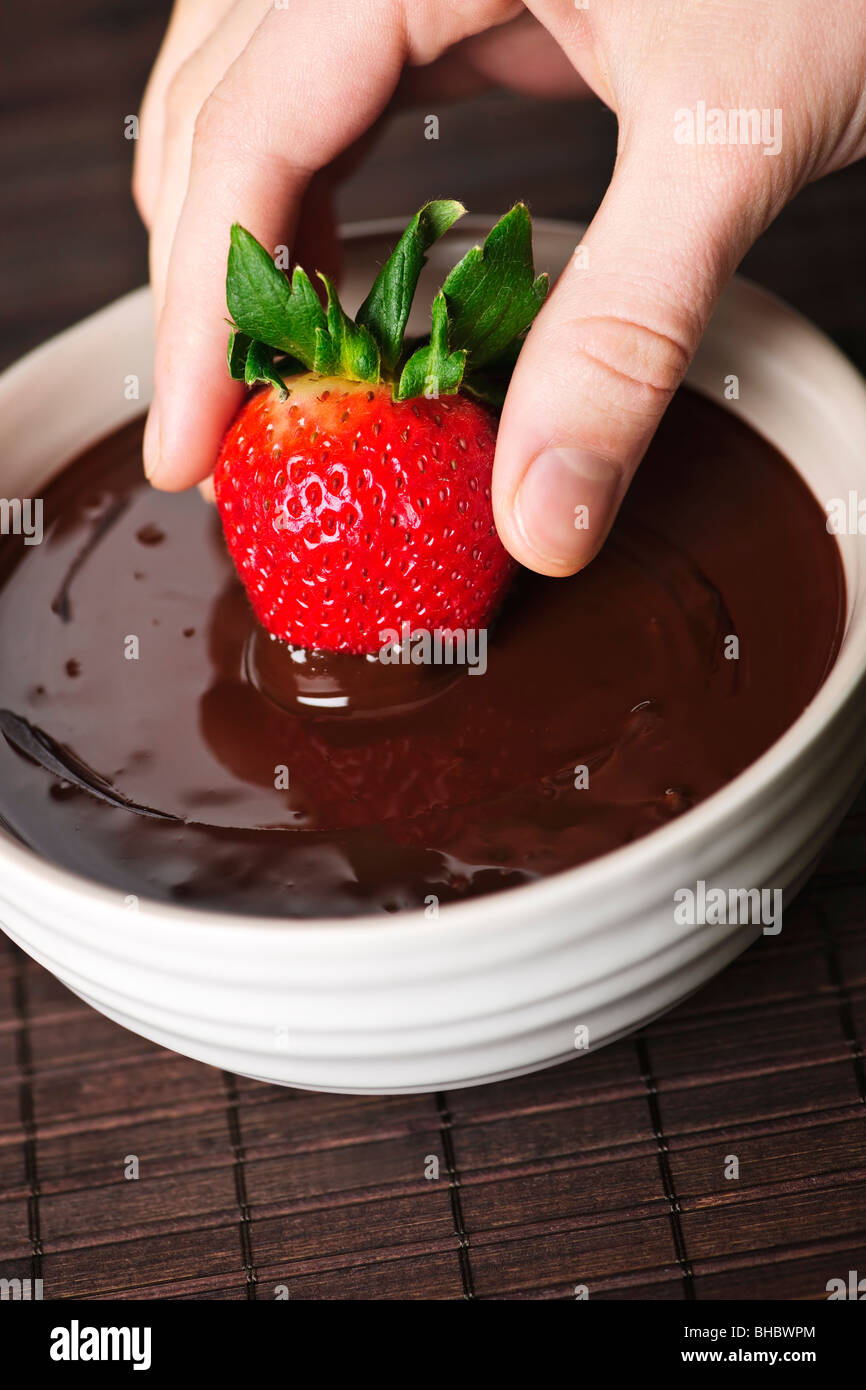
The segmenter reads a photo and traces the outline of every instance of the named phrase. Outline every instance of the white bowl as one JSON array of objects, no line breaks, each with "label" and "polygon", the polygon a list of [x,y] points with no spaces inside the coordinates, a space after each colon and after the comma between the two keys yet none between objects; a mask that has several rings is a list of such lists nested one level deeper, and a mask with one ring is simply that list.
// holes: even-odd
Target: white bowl
[{"label": "white bowl", "polygon": [[[805,712],[774,746],[731,783],[674,822],[589,864],[504,893],[445,907],[434,922],[421,914],[305,922],[244,917],[143,902],[131,911],[120,894],[56,867],[0,832],[0,916],[9,935],[77,994],[114,1020],[181,1053],[262,1080],[310,1088],[366,1092],[434,1090],[502,1078],[575,1057],[575,1029],[586,1028],[592,1049],[621,1036],[672,1006],[715,974],[759,933],[760,926],[688,926],[675,923],[673,893],[700,880],[724,888],[782,888],[787,907],[854,795],[866,771],[866,570],[860,537],[839,536],[849,594],[846,627],[838,662]],[[726,374],[735,369],[744,388],[733,408],[794,463],[822,504],[859,486],[866,450],[866,386],[841,354],[813,327],[767,294],[744,282],[733,283],[717,312],[687,380],[718,401]],[[74,454],[141,411],[150,391],[151,332],[148,294],[140,289],[31,353],[0,379],[0,496],[32,496]],[[402,225],[390,221],[347,228],[349,306]],[[557,274],[581,236],[578,226],[537,222],[537,263]],[[432,254],[428,285],[489,225],[488,219],[467,219]],[[141,400],[124,399],[124,378],[139,376]]]}]

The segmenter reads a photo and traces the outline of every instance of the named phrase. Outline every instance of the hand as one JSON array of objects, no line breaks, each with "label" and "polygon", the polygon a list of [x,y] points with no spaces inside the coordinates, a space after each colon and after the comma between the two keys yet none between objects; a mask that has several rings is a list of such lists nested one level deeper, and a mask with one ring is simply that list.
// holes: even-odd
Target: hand
[{"label": "hand", "polygon": [[[230,223],[240,219],[264,245],[290,244],[298,261],[319,269],[331,243],[328,187],[396,101],[467,94],[493,81],[538,94],[580,94],[587,84],[619,117],[619,144],[612,182],[581,246],[532,327],[512,380],[499,430],[493,489],[497,525],[505,545],[522,563],[545,574],[566,575],[586,564],[603,543],[629,482],[700,340],[719,294],[747,248],[801,186],[866,152],[866,37],[861,0],[835,0],[832,17],[812,0],[593,0],[585,10],[566,0],[376,0],[241,0],[179,0],[144,101],[134,186],[138,204],[151,231],[151,270],[157,320],[156,395],[146,431],[145,464],[156,487],[184,488],[208,475],[240,392],[225,372],[224,275]],[[576,506],[589,508],[589,529],[573,526]],[[740,118],[750,109],[765,113],[763,130]],[[699,104],[714,128],[706,140]]]}]

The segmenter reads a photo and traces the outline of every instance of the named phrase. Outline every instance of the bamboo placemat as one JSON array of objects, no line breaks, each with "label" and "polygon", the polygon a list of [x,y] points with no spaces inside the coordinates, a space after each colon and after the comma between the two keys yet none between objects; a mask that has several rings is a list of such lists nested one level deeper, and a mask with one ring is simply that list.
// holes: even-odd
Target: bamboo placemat
[{"label": "bamboo placemat", "polygon": [[866,876],[866,794],[844,824],[778,938],[764,938],[707,988],[637,1036],[534,1076],[445,1094],[370,1098],[285,1090],[221,1073],[147,1043],[98,1015],[4,939],[0,959],[0,1277],[42,1278],[45,1299],[570,1299],[584,1291],[592,1299],[825,1299],[828,1280],[866,1269]]}]

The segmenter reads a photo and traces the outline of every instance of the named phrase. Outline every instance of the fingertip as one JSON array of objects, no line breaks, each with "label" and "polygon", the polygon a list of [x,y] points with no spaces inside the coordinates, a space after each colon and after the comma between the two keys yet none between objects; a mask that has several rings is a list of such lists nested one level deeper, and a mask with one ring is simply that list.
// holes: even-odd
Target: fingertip
[{"label": "fingertip", "polygon": [[513,556],[528,568],[553,577],[565,577],[579,571],[594,558],[606,538],[616,513],[622,486],[621,473],[611,462],[585,450],[569,446],[553,446],[545,449],[531,460],[509,505],[500,506],[497,521],[504,544]]},{"label": "fingertip", "polygon": [[160,368],[157,373],[159,384],[145,429],[143,448],[145,474],[152,486],[162,491],[179,492],[200,483],[212,473],[225,433],[243,397],[243,385],[222,375],[222,364],[214,363],[211,373],[206,373],[202,363],[183,382]]},{"label": "fingertip", "polygon": [[160,467],[160,437],[158,407],[155,397],[149,409],[145,425],[142,444],[143,464],[145,475],[149,482],[156,486],[155,477]]},{"label": "fingertip", "polygon": [[216,504],[216,498],[213,474],[209,473],[207,477],[198,483],[198,490],[203,499],[210,504]]}]

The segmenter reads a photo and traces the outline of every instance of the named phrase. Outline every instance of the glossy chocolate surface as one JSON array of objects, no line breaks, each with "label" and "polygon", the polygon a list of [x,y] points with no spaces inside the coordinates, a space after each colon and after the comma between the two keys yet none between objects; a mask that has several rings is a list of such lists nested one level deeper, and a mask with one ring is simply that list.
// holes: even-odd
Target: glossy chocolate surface
[{"label": "glossy chocolate surface", "polygon": [[[0,817],[10,830],[45,857],[129,894],[206,907],[301,917],[386,912],[489,893],[579,864],[658,828],[723,785],[771,745],[810,701],[833,661],[841,634],[845,579],[820,506],[776,450],[716,406],[684,390],[674,402],[600,558],[566,582],[521,574],[489,639],[484,675],[448,667],[382,666],[357,658],[296,660],[260,635],[225,550],[217,516],[195,491],[179,496],[153,492],[140,472],[140,425],[130,426],[87,452],[45,490],[43,545],[28,547],[12,536],[0,541],[0,742]],[[725,657],[731,635],[739,640],[739,660]]]}]

